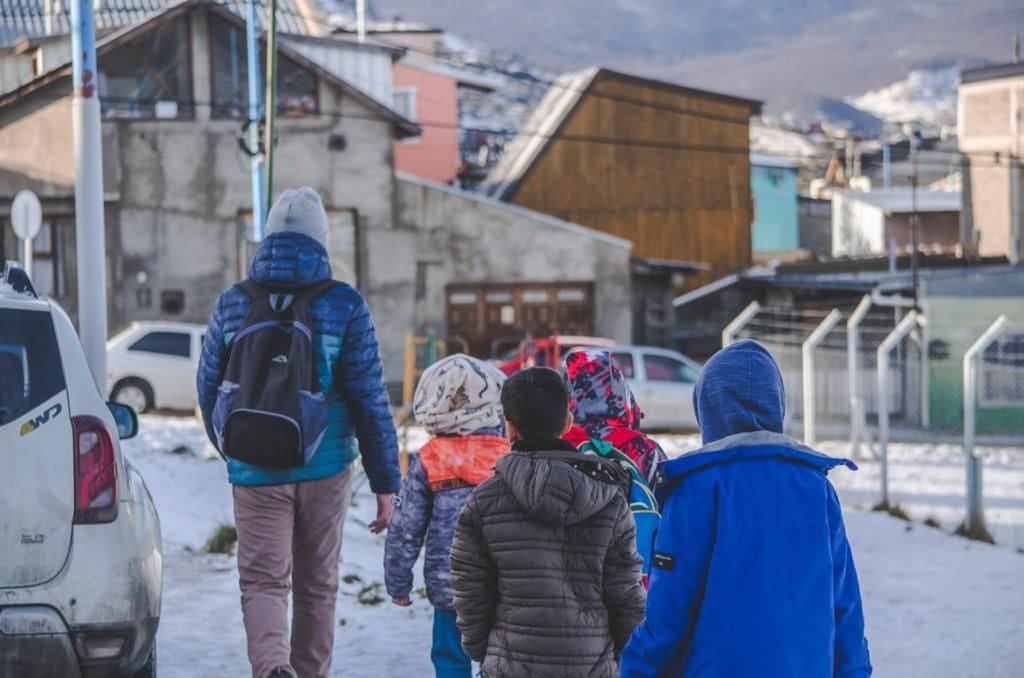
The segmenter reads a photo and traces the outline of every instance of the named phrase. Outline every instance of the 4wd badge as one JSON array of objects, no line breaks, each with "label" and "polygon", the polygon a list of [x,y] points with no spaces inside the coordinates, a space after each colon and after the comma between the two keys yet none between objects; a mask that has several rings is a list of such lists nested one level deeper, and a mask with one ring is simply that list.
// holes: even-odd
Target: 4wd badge
[{"label": "4wd badge", "polygon": [[20,429],[20,436],[25,436],[35,431],[47,423],[53,418],[57,417],[62,411],[61,403],[57,403],[47,409],[40,415],[24,423]]}]

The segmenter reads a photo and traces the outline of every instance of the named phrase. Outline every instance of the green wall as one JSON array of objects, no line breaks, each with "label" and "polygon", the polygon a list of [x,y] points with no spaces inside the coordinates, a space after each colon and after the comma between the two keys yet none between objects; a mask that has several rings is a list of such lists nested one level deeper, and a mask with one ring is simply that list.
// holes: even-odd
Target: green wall
[{"label": "green wall", "polygon": [[[929,340],[945,342],[949,348],[949,357],[941,360],[931,359],[930,364],[930,411],[932,428],[942,430],[963,431],[963,358],[966,351],[1000,314],[1007,315],[1009,323],[1024,332],[1024,297],[928,297]],[[995,434],[1024,433],[1024,406],[996,408],[980,407],[976,410],[977,432]]]}]

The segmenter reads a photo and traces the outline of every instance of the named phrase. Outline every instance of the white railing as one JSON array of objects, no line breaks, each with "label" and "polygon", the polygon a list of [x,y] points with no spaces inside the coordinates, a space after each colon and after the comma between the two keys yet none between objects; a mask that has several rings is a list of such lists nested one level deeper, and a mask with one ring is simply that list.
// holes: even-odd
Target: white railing
[{"label": "white railing", "polygon": [[804,443],[812,447],[815,443],[816,421],[815,417],[816,411],[815,377],[814,362],[814,351],[826,338],[843,317],[839,309],[833,309],[814,330],[803,343],[801,348],[802,354],[803,408]]},{"label": "white railing", "polygon": [[966,506],[964,526],[966,534],[979,536],[986,533],[982,497],[982,461],[975,452],[976,417],[978,374],[978,359],[992,343],[996,341],[1005,331],[1007,319],[1005,315],[1001,315],[992,324],[965,353],[963,361],[964,401],[964,441],[963,446],[966,469]]}]

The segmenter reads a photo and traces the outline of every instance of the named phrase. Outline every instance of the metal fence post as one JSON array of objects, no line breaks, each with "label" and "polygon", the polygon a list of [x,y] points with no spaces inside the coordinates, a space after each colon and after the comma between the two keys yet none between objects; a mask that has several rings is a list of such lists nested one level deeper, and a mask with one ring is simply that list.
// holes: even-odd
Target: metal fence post
[{"label": "metal fence post", "polygon": [[982,461],[974,452],[976,427],[977,385],[977,358],[1004,332],[1007,319],[1005,315],[1000,315],[966,352],[963,359],[964,399],[964,450],[966,469],[966,492],[965,533],[970,536],[986,534],[982,501]]},{"label": "metal fence post", "polygon": [[870,310],[872,303],[871,295],[865,295],[848,320],[847,327],[848,379],[850,402],[851,432],[851,456],[855,459],[859,457],[860,446],[866,424],[866,412],[860,390],[860,358],[859,354],[860,326]]},{"label": "metal fence post", "polygon": [[877,350],[878,421],[878,434],[880,469],[881,497],[879,508],[886,508],[890,507],[888,488],[888,456],[887,451],[889,439],[889,376],[890,354],[898,345],[918,324],[918,315],[916,311],[910,311],[882,342]]},{"label": "metal fence post", "polygon": [[738,315],[726,326],[722,332],[722,347],[724,348],[734,343],[736,336],[753,318],[760,310],[760,305],[757,301],[753,301]]},{"label": "metal fence post", "polygon": [[816,416],[815,407],[815,399],[814,350],[821,344],[842,318],[841,312],[837,309],[833,309],[821,322],[802,344],[803,415],[804,433],[804,443],[809,446],[815,445]]}]

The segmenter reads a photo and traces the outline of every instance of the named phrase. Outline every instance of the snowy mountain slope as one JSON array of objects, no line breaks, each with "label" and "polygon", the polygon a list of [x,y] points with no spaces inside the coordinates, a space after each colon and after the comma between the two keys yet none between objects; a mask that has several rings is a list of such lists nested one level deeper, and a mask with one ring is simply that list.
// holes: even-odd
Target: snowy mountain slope
[{"label": "snowy mountain slope", "polygon": [[672,0],[567,0],[555,3],[538,0],[479,0],[470,7],[461,0],[373,0],[372,5],[378,15],[388,18],[398,15],[446,28],[471,40],[506,52],[517,53],[553,71],[566,71],[595,64],[765,100],[770,110],[810,114],[821,97],[841,98],[878,89],[905,77],[910,70],[941,60],[978,59],[1008,60],[1012,33],[1024,30],[1024,3],[1001,0],[911,0],[903,3],[886,0],[767,0],[753,4],[747,0],[695,0],[683,4]]},{"label": "snowy mountain slope", "polygon": [[[883,515],[867,513],[848,507],[845,513],[865,601],[868,635],[877,674],[897,678],[927,676],[963,678],[1012,675],[1024,662],[1024,625],[1019,624],[1024,602],[1024,556],[1009,549],[968,542],[920,525],[909,525]],[[235,559],[231,556],[207,555],[194,552],[220,523],[231,521],[231,498],[222,463],[194,456],[189,449],[205,456],[207,448],[199,424],[193,420],[143,416],[141,437],[124,445],[126,455],[145,477],[160,513],[165,535],[165,594],[159,635],[161,672],[174,677],[240,676],[248,674]],[[383,537],[371,535],[365,527],[373,512],[373,502],[365,492],[357,498],[346,527],[332,676],[379,676],[383,678],[430,675],[431,608],[418,596],[410,609],[392,607],[381,588]],[[896,466],[902,456],[918,460],[919,467],[910,475],[922,495],[940,496],[954,490],[929,479],[952,463],[953,452],[916,448],[894,451]],[[1012,455],[994,460],[986,477],[986,490],[1008,468],[1020,472],[1021,459]],[[696,437],[661,437],[664,447],[676,453],[695,447]],[[1009,478],[1007,487],[1019,487],[1015,499],[999,499],[1021,507],[1020,479]],[[838,471],[831,475],[840,488],[854,473]]]},{"label": "snowy mountain slope", "polygon": [[848,103],[891,123],[916,122],[935,128],[956,125],[957,91],[962,64],[956,63],[936,68],[912,70],[907,77],[891,84],[849,99]]}]

